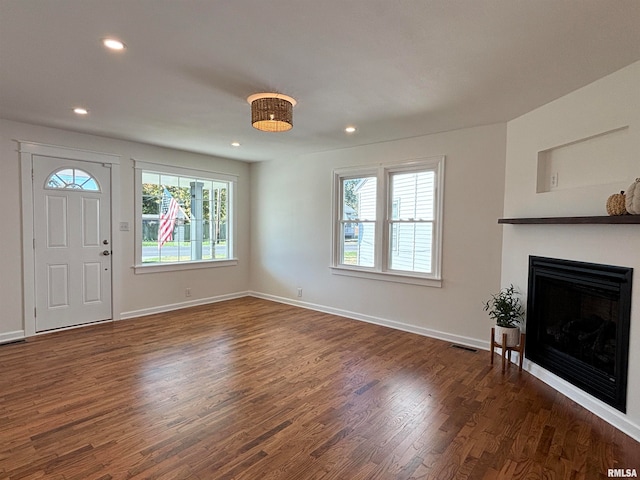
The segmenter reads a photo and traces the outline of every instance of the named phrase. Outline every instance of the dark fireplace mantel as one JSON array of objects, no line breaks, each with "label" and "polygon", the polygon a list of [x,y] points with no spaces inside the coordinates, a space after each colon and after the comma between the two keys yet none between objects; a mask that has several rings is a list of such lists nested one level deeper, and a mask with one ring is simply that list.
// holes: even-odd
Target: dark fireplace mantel
[{"label": "dark fireplace mantel", "polygon": [[519,218],[502,218],[498,219],[498,224],[529,225],[576,225],[597,224],[601,225],[614,224],[622,225],[620,224],[640,224],[640,215],[621,215],[619,216],[589,216],[567,217],[541,217]]},{"label": "dark fireplace mantel", "polygon": [[626,404],[632,277],[633,269],[615,266],[540,257],[530,256],[526,327],[527,335],[525,356],[530,360],[619,410],[625,413]]}]

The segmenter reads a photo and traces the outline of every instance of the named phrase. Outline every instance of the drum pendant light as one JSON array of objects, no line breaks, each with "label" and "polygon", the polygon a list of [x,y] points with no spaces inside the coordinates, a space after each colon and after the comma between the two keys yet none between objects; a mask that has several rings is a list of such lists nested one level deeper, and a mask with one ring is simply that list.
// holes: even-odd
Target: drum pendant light
[{"label": "drum pendant light", "polygon": [[290,130],[293,126],[292,117],[292,112],[293,108],[296,104],[296,100],[286,95],[275,93],[258,93],[248,97],[247,100],[251,107],[251,118],[252,126],[259,130],[267,132],[282,132]]}]

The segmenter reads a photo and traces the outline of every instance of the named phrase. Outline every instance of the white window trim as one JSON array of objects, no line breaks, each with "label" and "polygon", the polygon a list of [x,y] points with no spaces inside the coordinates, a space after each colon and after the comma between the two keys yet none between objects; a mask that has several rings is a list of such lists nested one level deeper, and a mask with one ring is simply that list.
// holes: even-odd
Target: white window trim
[{"label": "white window trim", "polygon": [[136,274],[144,274],[161,272],[199,269],[217,267],[223,267],[234,266],[238,264],[238,260],[234,258],[230,259],[210,260],[202,260],[186,262],[171,262],[156,264],[136,264],[134,267]]},{"label": "white window trim", "polygon": [[[333,170],[332,238],[331,261],[330,268],[333,274],[399,283],[436,287],[442,287],[442,242],[445,156],[437,156],[396,163],[385,163],[374,166],[351,167]],[[434,223],[432,273],[425,274],[388,269],[388,252],[391,247],[389,233],[388,209],[391,208],[388,201],[390,187],[389,182],[390,174],[399,172],[419,170],[420,169],[433,169],[436,174],[434,204]],[[341,180],[350,177],[356,177],[375,175],[382,195],[377,195],[376,212],[376,243],[374,267],[351,266],[340,264],[341,244],[339,222],[342,206]],[[381,197],[385,201],[379,201]]]},{"label": "white window trim", "polygon": [[[235,212],[237,203],[237,187],[238,175],[175,166],[132,159],[134,163],[135,227],[135,262],[133,267],[135,274],[143,274],[174,271],[224,267],[234,266],[238,264],[238,260],[235,256],[237,251],[236,227],[237,222]],[[205,179],[229,181],[229,196],[231,200],[227,212],[229,219],[228,230],[231,240],[229,247],[230,258],[222,259],[202,260],[186,262],[147,264],[142,263],[142,231],[140,219],[142,218],[142,170],[149,172],[190,177],[199,177]]]}]

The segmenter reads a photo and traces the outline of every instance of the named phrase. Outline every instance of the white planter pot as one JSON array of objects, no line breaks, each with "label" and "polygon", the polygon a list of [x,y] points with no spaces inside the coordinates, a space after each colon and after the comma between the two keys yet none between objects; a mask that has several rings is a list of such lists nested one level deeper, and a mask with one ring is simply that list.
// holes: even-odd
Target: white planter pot
[{"label": "white planter pot", "polygon": [[502,338],[504,333],[508,334],[507,335],[507,347],[513,347],[519,345],[520,335],[520,330],[518,326],[512,327],[501,327],[496,325],[494,333],[494,341],[500,345],[502,345]]}]

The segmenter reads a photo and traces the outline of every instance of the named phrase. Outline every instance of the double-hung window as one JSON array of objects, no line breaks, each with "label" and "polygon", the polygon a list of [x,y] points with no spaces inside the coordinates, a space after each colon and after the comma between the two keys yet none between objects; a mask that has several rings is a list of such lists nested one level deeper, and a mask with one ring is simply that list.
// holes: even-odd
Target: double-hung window
[{"label": "double-hung window", "polygon": [[136,229],[136,273],[143,273],[151,271],[196,268],[237,264],[234,255],[234,198],[237,176],[137,161],[135,163],[137,224]]},{"label": "double-hung window", "polygon": [[444,156],[402,163],[370,167],[342,169],[334,171],[334,198],[333,273],[366,277],[407,283],[440,286],[441,274],[442,205],[444,178]]}]

